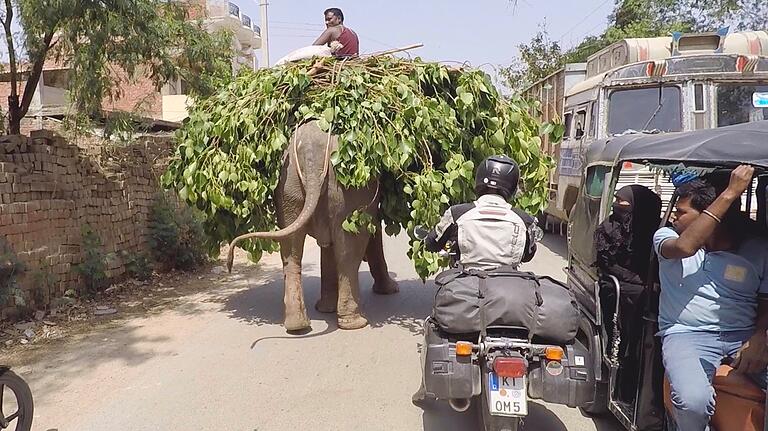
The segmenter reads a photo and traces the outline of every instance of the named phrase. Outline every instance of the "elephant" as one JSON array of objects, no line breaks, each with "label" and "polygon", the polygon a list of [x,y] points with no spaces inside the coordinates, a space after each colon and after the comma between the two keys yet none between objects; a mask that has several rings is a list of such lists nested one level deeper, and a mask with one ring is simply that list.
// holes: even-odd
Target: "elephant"
[{"label": "elephant", "polygon": [[313,236],[321,248],[321,296],[315,307],[318,311],[326,313],[337,312],[338,327],[342,329],[360,329],[369,323],[361,312],[358,273],[361,262],[365,258],[369,264],[374,283],[373,291],[378,294],[393,294],[399,291],[398,284],[390,277],[384,256],[381,229],[372,235],[364,228],[356,235],[342,229],[342,222],[355,210],[365,211],[376,219],[379,201],[378,180],[374,180],[366,186],[358,189],[346,188],[339,183],[330,162],[330,154],[339,147],[337,137],[321,130],[316,121],[308,121],[297,127],[286,150],[275,193],[276,212],[279,230],[271,232],[255,232],[239,236],[231,242],[228,257],[228,266],[231,270],[235,244],[249,238],[267,238],[279,241],[284,275],[284,328],[291,332],[309,329],[310,325],[305,306],[301,275],[302,256],[306,235]]}]

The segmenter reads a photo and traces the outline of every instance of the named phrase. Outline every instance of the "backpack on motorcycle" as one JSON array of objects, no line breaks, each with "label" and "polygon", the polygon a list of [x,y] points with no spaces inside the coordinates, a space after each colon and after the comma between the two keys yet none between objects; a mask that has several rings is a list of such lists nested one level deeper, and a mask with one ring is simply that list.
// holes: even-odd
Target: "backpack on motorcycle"
[{"label": "backpack on motorcycle", "polygon": [[[529,332],[529,339],[537,338],[550,343],[565,344],[572,342],[576,335],[580,317],[577,303],[571,291],[563,284],[549,277],[538,276],[530,272],[522,272],[510,267],[501,267],[491,271],[477,271],[454,268],[444,271],[436,277],[435,281],[438,286],[433,309],[432,318],[443,331],[454,334],[479,333],[483,326],[481,316],[484,312],[485,327],[504,325],[526,327]],[[485,278],[484,286],[481,290],[480,277]]]}]

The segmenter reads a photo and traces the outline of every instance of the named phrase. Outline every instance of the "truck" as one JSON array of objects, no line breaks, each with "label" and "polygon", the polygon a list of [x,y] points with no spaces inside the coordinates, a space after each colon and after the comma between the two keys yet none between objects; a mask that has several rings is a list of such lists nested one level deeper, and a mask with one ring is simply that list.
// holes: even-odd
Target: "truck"
[{"label": "truck", "polygon": [[[630,38],[618,41],[589,57],[586,63],[571,64],[525,89],[522,96],[540,101],[542,120],[550,121],[558,115],[565,127],[564,139],[559,144],[542,139],[542,149],[556,161],[556,168],[551,175],[548,205],[538,220],[544,224],[552,223],[562,225],[568,222],[583,174],[581,156],[595,140],[628,133],[665,133],[712,128],[768,119],[768,31],[728,32],[727,28],[713,32],[688,34],[676,33],[668,37]],[[644,165],[624,166],[628,173],[619,178],[619,184],[643,184],[662,195],[663,202],[672,192],[670,185]]]}]

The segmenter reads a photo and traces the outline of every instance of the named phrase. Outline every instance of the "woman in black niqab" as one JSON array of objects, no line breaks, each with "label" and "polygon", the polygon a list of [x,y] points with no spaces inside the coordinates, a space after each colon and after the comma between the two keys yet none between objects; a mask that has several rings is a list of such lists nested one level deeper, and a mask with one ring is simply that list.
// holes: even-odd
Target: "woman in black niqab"
[{"label": "woman in black niqab", "polygon": [[616,292],[615,285],[609,275],[616,277],[620,286],[620,313],[619,326],[621,338],[618,354],[620,367],[617,377],[619,389],[619,399],[626,402],[632,402],[637,384],[640,350],[640,337],[642,329],[642,308],[640,304],[644,302],[645,285],[649,275],[649,267],[651,260],[653,235],[659,227],[661,212],[661,200],[657,194],[642,185],[630,185],[622,188],[616,193],[612,213],[595,231],[595,243],[600,281],[600,292],[603,320],[609,340],[613,339],[613,317],[616,300]]},{"label": "woman in black niqab", "polygon": [[658,195],[646,187],[639,185],[630,185],[622,188],[616,193],[612,213],[597,229],[595,233],[595,243],[597,254],[597,265],[601,273],[613,275],[621,281],[643,285],[647,278],[652,249],[652,238],[654,233],[659,227],[661,207],[661,200]]}]

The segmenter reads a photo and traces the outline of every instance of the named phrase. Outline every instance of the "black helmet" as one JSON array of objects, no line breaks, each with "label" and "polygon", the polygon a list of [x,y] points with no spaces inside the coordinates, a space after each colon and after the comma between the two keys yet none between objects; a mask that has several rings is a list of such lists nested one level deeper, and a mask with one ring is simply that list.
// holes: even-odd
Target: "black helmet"
[{"label": "black helmet", "polygon": [[475,184],[475,191],[478,196],[491,192],[501,194],[506,200],[514,195],[517,189],[520,173],[519,168],[516,162],[510,158],[504,155],[496,155],[487,158],[479,165],[476,171]]}]

